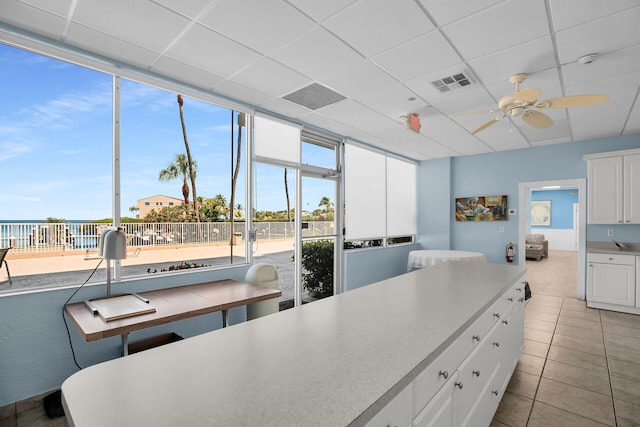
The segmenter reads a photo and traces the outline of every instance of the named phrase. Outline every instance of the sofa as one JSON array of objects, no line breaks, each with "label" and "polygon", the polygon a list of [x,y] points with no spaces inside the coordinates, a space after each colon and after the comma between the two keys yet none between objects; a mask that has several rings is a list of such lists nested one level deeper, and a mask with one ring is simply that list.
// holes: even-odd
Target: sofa
[{"label": "sofa", "polygon": [[526,259],[533,259],[539,261],[544,257],[548,257],[548,242],[545,238],[543,234],[528,234],[525,240],[525,247]]}]

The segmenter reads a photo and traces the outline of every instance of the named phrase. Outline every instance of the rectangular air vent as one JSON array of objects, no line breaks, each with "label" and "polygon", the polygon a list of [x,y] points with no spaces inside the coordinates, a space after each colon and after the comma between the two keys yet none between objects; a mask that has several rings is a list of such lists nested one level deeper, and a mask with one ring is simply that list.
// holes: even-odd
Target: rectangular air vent
[{"label": "rectangular air vent", "polygon": [[470,85],[472,82],[468,75],[463,72],[450,76],[444,77],[438,80],[432,82],[433,86],[442,93],[457,89],[462,87]]},{"label": "rectangular air vent", "polygon": [[305,87],[289,94],[283,97],[285,99],[308,108],[312,110],[316,110],[323,107],[337,102],[346,99],[346,97],[322,85],[315,83],[313,83]]}]

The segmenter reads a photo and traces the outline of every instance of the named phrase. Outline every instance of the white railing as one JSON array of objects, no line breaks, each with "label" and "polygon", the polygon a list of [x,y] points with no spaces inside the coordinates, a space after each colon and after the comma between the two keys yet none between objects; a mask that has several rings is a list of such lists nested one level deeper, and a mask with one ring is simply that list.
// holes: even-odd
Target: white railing
[{"label": "white railing", "polygon": [[[97,248],[100,233],[113,224],[80,222],[44,223],[26,222],[22,223],[0,223],[0,247],[12,247],[12,252],[25,253],[32,253],[73,250],[91,250]],[[232,231],[230,222],[204,222],[202,223],[131,223],[121,224],[128,237],[127,246],[132,247],[225,243],[231,240],[232,234],[238,238],[244,238],[245,222],[236,222]],[[255,222],[257,240],[287,239],[294,236],[294,224],[289,222]],[[334,230],[332,221],[310,221],[304,223],[303,232],[304,237],[333,235]]]}]

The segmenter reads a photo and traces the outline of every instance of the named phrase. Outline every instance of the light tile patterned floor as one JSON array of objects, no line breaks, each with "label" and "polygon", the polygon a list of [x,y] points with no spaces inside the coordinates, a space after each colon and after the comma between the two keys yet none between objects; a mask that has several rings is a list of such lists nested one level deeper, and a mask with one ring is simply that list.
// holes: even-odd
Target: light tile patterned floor
[{"label": "light tile patterned floor", "polygon": [[575,426],[640,426],[640,316],[587,308],[585,302],[570,298],[535,294],[527,303],[525,310],[525,344],[522,356],[492,423],[491,427],[510,426],[570,427]]}]

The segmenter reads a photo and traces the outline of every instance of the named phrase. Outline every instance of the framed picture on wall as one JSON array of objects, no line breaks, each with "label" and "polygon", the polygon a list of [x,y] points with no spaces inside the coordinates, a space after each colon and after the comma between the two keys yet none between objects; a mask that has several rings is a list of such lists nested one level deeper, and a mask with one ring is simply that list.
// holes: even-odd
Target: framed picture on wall
[{"label": "framed picture on wall", "polygon": [[551,200],[535,200],[531,202],[531,226],[551,226]]},{"label": "framed picture on wall", "polygon": [[492,196],[479,196],[456,198],[455,215],[457,221],[484,221],[507,220],[507,195],[494,195]]}]

